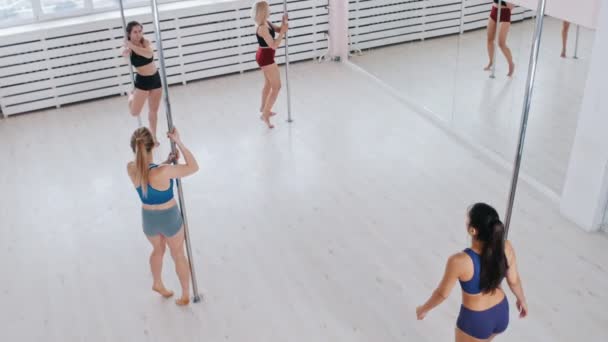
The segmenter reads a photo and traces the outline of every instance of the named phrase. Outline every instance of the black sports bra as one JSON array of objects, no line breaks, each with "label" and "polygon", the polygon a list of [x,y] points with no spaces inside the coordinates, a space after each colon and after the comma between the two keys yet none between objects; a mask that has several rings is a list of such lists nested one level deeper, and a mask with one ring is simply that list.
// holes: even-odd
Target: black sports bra
[{"label": "black sports bra", "polygon": [[133,51],[131,51],[130,59],[131,63],[134,67],[139,67],[144,66],[153,62],[153,58],[149,58],[139,55]]},{"label": "black sports bra", "polygon": [[[258,43],[260,47],[268,47],[267,43],[266,42],[263,37],[258,34],[256,28],[256,36]],[[269,32],[273,39],[275,38],[275,31],[273,27],[269,22],[268,24],[269,28]]]}]

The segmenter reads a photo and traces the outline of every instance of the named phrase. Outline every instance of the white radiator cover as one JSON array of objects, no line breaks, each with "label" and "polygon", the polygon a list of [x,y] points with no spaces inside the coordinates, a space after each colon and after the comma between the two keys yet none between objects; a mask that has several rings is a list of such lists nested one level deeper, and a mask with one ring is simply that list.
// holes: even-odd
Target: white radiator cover
[{"label": "white radiator cover", "polygon": [[[120,54],[124,38],[121,17],[114,14],[111,18],[95,20],[63,25],[41,30],[0,30],[0,107],[4,116],[93,99],[122,94],[131,90],[128,62]],[[160,6],[161,27],[168,84],[182,83],[225,74],[238,73],[257,68],[255,53],[257,46],[250,11],[252,0],[208,3],[191,1],[189,6],[168,4]],[[287,2],[290,15],[289,48],[290,62],[311,59],[325,53],[327,49],[328,13],[327,0],[292,0]],[[126,11],[127,21],[136,20],[143,24],[147,38],[155,44],[154,26],[149,8]],[[270,1],[273,22],[281,21],[283,1]],[[284,48],[277,51],[277,63],[284,63]]]},{"label": "white radiator cover", "polygon": [[[119,55],[124,40],[121,17],[113,16],[88,21],[74,20],[64,25],[51,25],[45,30],[0,30],[0,108],[5,116],[103,97],[124,94],[130,90],[131,84],[127,61]],[[250,12],[252,0],[227,0],[220,2],[188,1],[160,6],[162,36],[168,84],[176,84],[255,69],[255,52],[257,48]],[[364,49],[452,34],[485,27],[492,0],[349,0],[349,31],[351,48]],[[290,17],[289,49],[291,62],[306,60],[325,54],[328,48],[327,33],[329,29],[328,0],[289,0],[288,6]],[[126,11],[127,19],[140,21],[144,26],[148,39],[155,42],[154,28],[150,9],[135,9]],[[272,21],[280,21],[283,8],[282,1],[271,0]],[[513,22],[535,16],[532,11],[517,7],[513,14]],[[284,49],[277,50],[277,63],[284,63]]]}]

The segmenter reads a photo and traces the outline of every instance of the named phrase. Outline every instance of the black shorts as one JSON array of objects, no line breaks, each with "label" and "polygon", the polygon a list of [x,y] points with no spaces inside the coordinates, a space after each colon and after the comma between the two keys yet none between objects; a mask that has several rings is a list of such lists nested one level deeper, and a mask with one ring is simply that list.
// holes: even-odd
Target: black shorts
[{"label": "black shorts", "polygon": [[137,73],[135,80],[135,85],[134,83],[135,88],[146,91],[161,88],[162,84],[161,83],[161,79],[158,70],[155,74],[148,76],[143,76]]}]

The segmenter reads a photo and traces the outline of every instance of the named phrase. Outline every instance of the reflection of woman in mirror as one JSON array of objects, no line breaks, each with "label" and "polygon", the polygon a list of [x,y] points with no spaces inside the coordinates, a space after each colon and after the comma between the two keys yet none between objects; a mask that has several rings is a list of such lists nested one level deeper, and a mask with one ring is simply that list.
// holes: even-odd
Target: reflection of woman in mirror
[{"label": "reflection of woman in mirror", "polygon": [[570,26],[570,22],[566,21],[563,21],[562,32],[562,48],[561,57],[564,58],[566,57],[566,53],[568,36],[568,31]]},{"label": "reflection of woman in mirror", "polygon": [[488,23],[487,38],[487,46],[489,57],[489,63],[484,70],[490,70],[494,62],[493,58],[494,56],[494,44],[497,26],[498,6],[501,6],[500,12],[500,24],[498,40],[498,45],[506,58],[509,66],[509,71],[508,76],[512,76],[514,70],[514,66],[512,54],[506,42],[511,24],[511,12],[514,5],[502,0],[494,0],[494,2]]}]

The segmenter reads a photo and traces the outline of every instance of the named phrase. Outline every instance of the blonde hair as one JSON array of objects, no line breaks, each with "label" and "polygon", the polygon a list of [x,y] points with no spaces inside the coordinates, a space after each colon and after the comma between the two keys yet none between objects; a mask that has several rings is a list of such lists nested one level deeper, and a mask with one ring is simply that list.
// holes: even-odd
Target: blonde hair
[{"label": "blonde hair", "polygon": [[[257,25],[261,25],[265,22],[268,17],[270,13],[269,6],[268,2],[264,0],[259,0],[254,3],[251,10],[251,17]],[[260,15],[264,13],[265,10],[265,14],[266,14],[264,18],[260,18]]]},{"label": "blonde hair", "polygon": [[136,155],[135,161],[136,169],[136,178],[142,189],[142,195],[146,198],[147,194],[149,177],[149,166],[147,163],[147,155],[155,145],[153,136],[150,130],[145,127],[137,128],[132,135],[130,144],[133,151]]}]

